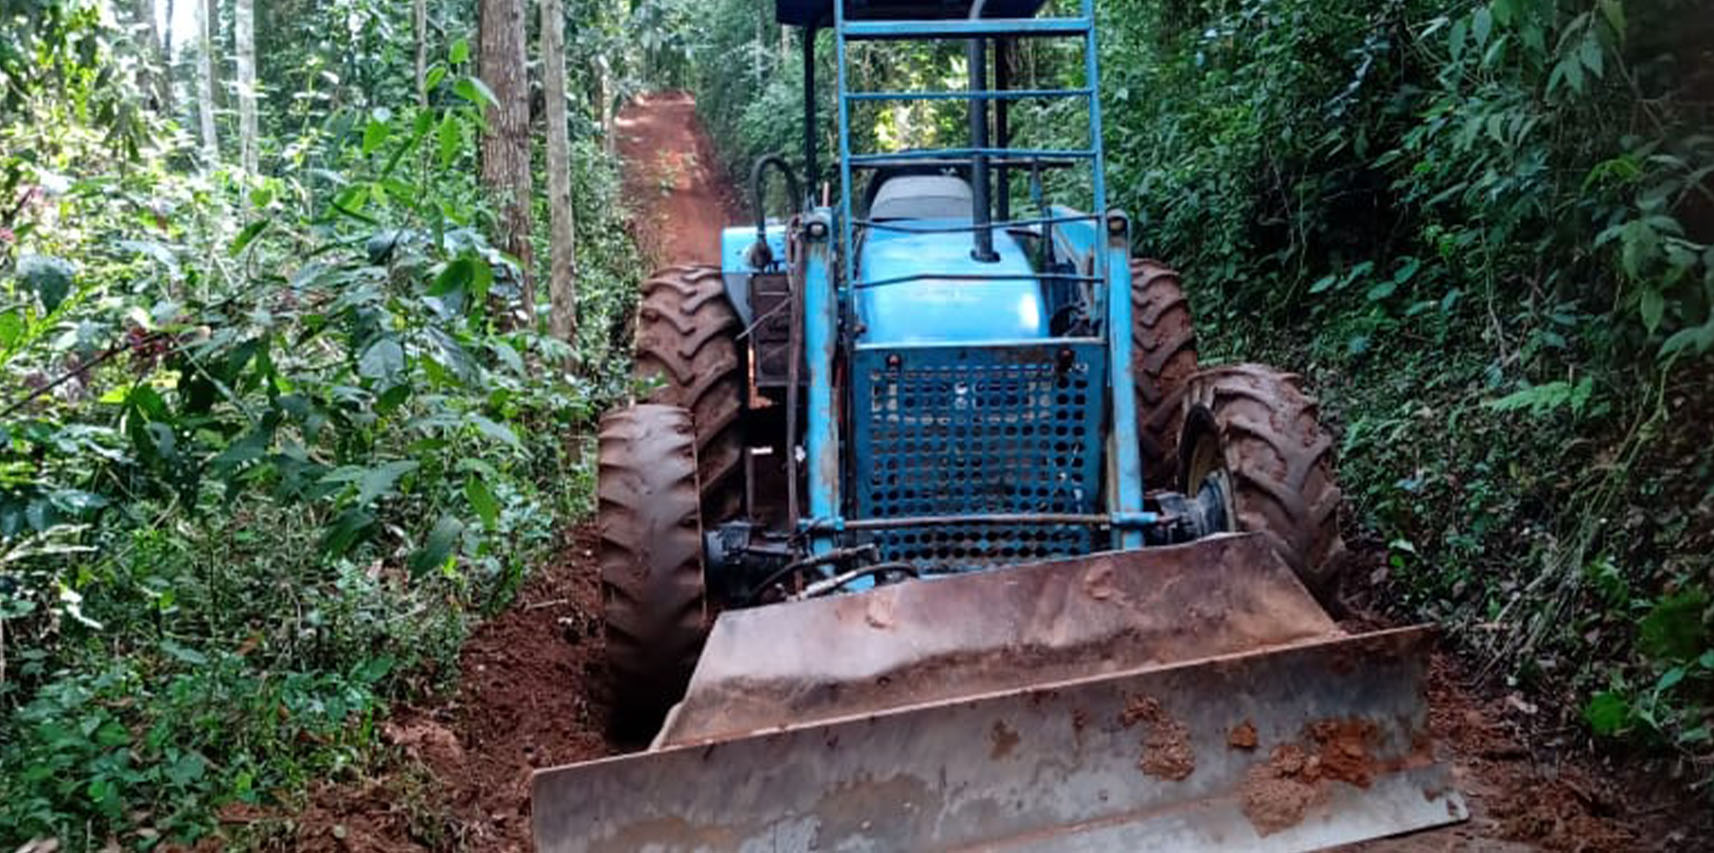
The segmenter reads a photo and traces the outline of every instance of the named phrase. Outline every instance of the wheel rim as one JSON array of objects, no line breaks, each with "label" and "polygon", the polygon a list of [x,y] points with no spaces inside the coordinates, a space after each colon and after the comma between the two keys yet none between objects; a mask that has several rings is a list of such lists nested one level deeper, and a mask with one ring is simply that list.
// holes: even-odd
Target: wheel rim
[{"label": "wheel rim", "polygon": [[1238,528],[1230,475],[1221,443],[1212,415],[1202,409],[1196,409],[1187,420],[1191,441],[1183,450],[1185,476],[1184,481],[1186,495],[1198,503],[1212,504],[1220,508],[1223,523],[1217,528],[1217,532],[1236,532]]}]

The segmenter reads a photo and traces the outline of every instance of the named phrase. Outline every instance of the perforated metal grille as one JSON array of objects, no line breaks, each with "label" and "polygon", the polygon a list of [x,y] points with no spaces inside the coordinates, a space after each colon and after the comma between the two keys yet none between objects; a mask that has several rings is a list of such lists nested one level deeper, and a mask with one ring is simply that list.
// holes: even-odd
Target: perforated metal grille
[{"label": "perforated metal grille", "polygon": [[[856,510],[860,518],[880,518],[1035,513],[1092,513],[1098,504],[1100,437],[1105,377],[1098,343],[914,348],[858,351],[854,367],[860,383],[854,415]],[[881,531],[874,538],[887,559],[908,561],[930,570],[959,570],[1091,551],[1093,530],[1077,524],[950,524]]]}]

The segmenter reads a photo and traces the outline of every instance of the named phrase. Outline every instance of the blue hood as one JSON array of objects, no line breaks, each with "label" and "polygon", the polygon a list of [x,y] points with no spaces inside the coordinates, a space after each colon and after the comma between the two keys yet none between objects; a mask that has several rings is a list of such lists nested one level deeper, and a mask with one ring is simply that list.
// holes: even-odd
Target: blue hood
[{"label": "blue hood", "polygon": [[[950,343],[1047,338],[1048,332],[1047,306],[1031,266],[1019,241],[999,228],[994,231],[994,247],[1001,259],[989,264],[972,259],[973,240],[969,233],[925,234],[871,228],[861,249],[855,304],[863,329],[860,344]],[[928,272],[957,274],[1018,275],[1020,279],[979,281],[931,278],[867,288],[863,284]],[[911,228],[968,224],[969,220],[910,220]]]}]

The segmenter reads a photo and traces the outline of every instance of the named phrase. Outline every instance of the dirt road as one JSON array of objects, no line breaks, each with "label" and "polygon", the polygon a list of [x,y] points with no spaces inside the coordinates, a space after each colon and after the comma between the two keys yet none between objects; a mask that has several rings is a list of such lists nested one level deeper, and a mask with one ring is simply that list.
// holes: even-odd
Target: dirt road
[{"label": "dirt road", "polygon": [[[435,850],[525,851],[529,849],[528,781],[532,769],[592,758],[619,751],[602,733],[607,701],[593,532],[585,526],[567,532],[557,560],[537,570],[513,606],[477,631],[461,654],[458,691],[438,704],[399,711],[382,731],[397,753],[389,771],[381,777],[320,788],[306,811],[286,819],[285,848],[314,851]],[[1356,849],[1394,853],[1448,851],[1708,849],[1709,812],[1635,760],[1614,765],[1590,754],[1578,731],[1544,729],[1552,714],[1537,712],[1523,697],[1473,688],[1450,655],[1435,660],[1430,688],[1431,724],[1440,752],[1451,764],[1476,816],[1463,826],[1363,845]],[[712,148],[695,121],[694,103],[682,93],[643,97],[620,113],[620,149],[628,159],[627,193],[636,205],[638,235],[664,261],[713,261],[719,230],[728,221],[730,195],[719,179]],[[282,819],[232,813],[231,823]],[[1378,627],[1372,620],[1351,629]]]},{"label": "dirt road", "polygon": [[644,251],[653,254],[658,265],[681,263],[718,263],[720,229],[740,221],[733,197],[719,171],[717,152],[697,121],[695,100],[687,93],[668,92],[640,96],[622,110],[614,122],[619,152],[626,163],[625,193],[635,207],[635,232]]}]

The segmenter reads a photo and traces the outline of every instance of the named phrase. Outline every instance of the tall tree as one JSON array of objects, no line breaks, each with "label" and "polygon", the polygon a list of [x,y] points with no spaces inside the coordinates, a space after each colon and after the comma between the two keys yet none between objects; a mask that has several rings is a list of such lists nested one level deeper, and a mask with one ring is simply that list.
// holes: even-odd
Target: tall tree
[{"label": "tall tree", "polygon": [[540,0],[540,43],[545,103],[547,160],[550,221],[550,333],[569,344],[576,345],[576,291],[575,224],[573,211],[567,115],[563,0]]},{"label": "tall tree", "polygon": [[425,108],[429,105],[426,81],[427,69],[428,18],[427,9],[427,0],[414,0],[414,12],[413,16],[415,43],[415,81],[418,105]]},{"label": "tall tree", "polygon": [[256,55],[254,25],[254,0],[236,0],[235,13],[236,67],[240,128],[241,162],[246,173],[255,174],[259,170]]},{"label": "tall tree", "polygon": [[212,169],[219,162],[219,150],[214,113],[215,107],[215,74],[213,36],[213,20],[217,13],[216,0],[192,0],[197,3],[196,18],[198,29],[198,110],[200,122],[203,168]]},{"label": "tall tree", "polygon": [[145,70],[140,75],[140,82],[145,90],[153,95],[156,109],[163,114],[171,114],[172,102],[169,55],[171,49],[164,43],[163,32],[156,15],[155,0],[134,0],[133,13],[137,20],[140,52]]},{"label": "tall tree", "polygon": [[525,14],[523,0],[479,0],[479,32],[478,73],[497,101],[489,110],[482,139],[482,181],[500,207],[499,224],[501,246],[521,263],[521,306],[529,322],[534,323],[534,299],[529,272],[533,262],[530,205],[533,190],[531,170],[529,125],[530,121]]}]

